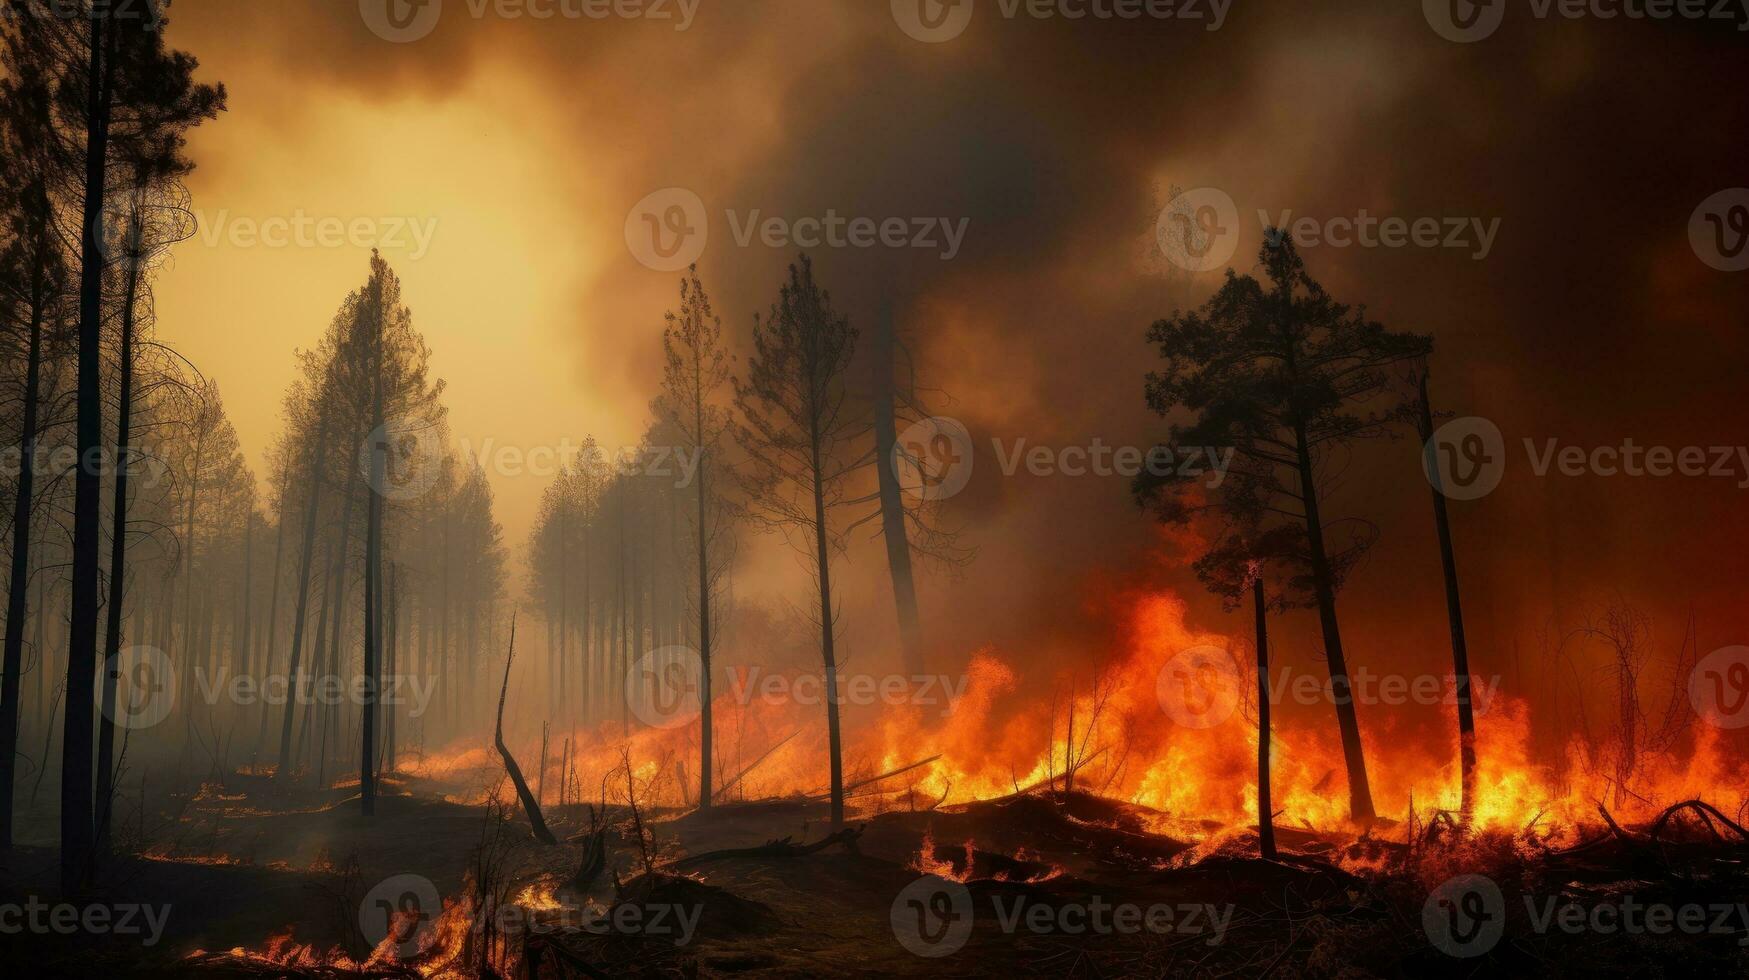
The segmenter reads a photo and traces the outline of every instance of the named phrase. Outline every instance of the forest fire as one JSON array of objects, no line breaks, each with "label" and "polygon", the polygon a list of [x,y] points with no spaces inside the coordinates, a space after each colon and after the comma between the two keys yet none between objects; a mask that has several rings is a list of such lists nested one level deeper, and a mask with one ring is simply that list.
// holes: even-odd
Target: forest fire
[{"label": "forest fire", "polygon": [[1290,978],[1749,975],[1749,450],[1739,425],[1749,353],[1749,187],[1740,186],[1749,2],[1495,3],[1240,5],[1224,0],[357,0],[0,0],[0,975],[572,980],[899,976]]}]

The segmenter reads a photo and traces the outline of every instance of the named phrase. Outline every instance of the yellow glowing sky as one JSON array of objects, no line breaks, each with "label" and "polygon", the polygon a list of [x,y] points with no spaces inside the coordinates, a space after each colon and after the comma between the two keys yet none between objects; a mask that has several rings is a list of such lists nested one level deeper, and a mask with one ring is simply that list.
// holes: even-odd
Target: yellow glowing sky
[{"label": "yellow glowing sky", "polygon": [[[435,223],[428,254],[418,255],[409,230],[384,251],[403,281],[403,294],[431,348],[434,373],[447,381],[452,428],[458,439],[508,438],[526,446],[589,430],[610,438],[633,437],[640,422],[595,398],[569,356],[530,356],[559,346],[560,335],[585,329],[568,304],[580,278],[601,260],[554,210],[553,189],[570,178],[558,170],[567,158],[540,140],[535,105],[513,74],[477,74],[475,86],[433,104],[416,100],[365,103],[331,91],[319,107],[320,117],[279,112],[290,105],[274,87],[290,82],[226,64],[221,51],[202,54],[207,76],[225,79],[232,110],[197,133],[190,148],[200,167],[188,183],[205,232],[180,245],[157,286],[160,333],[221,385],[226,407],[258,472],[281,422],[281,399],[295,372],[294,346],[309,346],[366,273],[368,248],[242,245],[227,231],[241,222],[304,214],[314,218],[396,217]],[[532,519],[539,481],[497,480],[500,517],[515,540]]]}]

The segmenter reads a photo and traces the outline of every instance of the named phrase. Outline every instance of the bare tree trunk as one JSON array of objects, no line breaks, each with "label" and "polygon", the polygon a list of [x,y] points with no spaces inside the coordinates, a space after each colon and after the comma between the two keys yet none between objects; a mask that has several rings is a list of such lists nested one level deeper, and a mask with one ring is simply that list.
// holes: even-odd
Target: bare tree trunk
[{"label": "bare tree trunk", "polygon": [[1255,613],[1255,639],[1258,681],[1258,779],[1257,800],[1260,853],[1264,859],[1273,860],[1277,857],[1272,815],[1270,758],[1271,754],[1271,710],[1269,680],[1269,662],[1265,591],[1261,573],[1254,577],[1252,582]]},{"label": "bare tree trunk", "polygon": [[[270,600],[265,629],[265,642],[263,652],[262,684],[266,684],[272,673],[277,633],[277,611],[287,516],[286,507],[291,468],[288,462],[281,482],[272,575],[270,583]],[[254,747],[251,753],[252,764],[258,759],[266,737],[269,714],[269,705],[264,697],[259,714],[259,725]]]},{"label": "bare tree trunk", "polygon": [[617,604],[614,633],[615,662],[619,669],[619,683],[616,688],[621,692],[620,716],[622,735],[629,735],[629,704],[631,693],[627,679],[629,672],[625,632],[626,616],[626,583],[625,508],[626,486],[621,482],[617,509],[618,527],[618,554],[616,600]]},{"label": "bare tree trunk", "polygon": [[[712,804],[713,716],[711,622],[710,612],[711,600],[708,559],[707,502],[705,451],[701,446],[697,477],[697,544],[700,664],[700,775],[699,810],[709,810]],[[699,429],[694,431],[702,431],[702,408],[697,412]]]},{"label": "bare tree trunk", "polygon": [[[1474,811],[1477,749],[1472,697],[1472,684],[1453,543],[1444,492],[1436,462],[1430,459],[1427,471],[1432,481],[1432,497],[1435,522],[1439,540],[1452,645],[1460,743],[1461,791],[1460,821],[1467,826]],[[1428,387],[1428,373],[1424,368],[1419,374],[1419,426],[1426,454],[1435,452],[1431,441],[1434,430]]]},{"label": "bare tree trunk", "polygon": [[[398,564],[391,560],[388,564],[388,620],[387,659],[386,672],[393,682],[398,681],[400,632],[399,623],[401,617],[400,594],[398,587]],[[397,713],[391,705],[385,713],[386,745],[384,760],[379,766],[386,765],[386,772],[395,772],[396,760]]]},{"label": "bare tree trunk", "polygon": [[1307,439],[1303,429],[1295,427],[1297,459],[1316,597],[1334,703],[1345,760],[1350,799],[1351,821],[1362,826],[1370,825],[1376,818],[1366,767],[1350,677],[1346,667],[1335,603],[1335,584],[1325,545],[1317,492]]},{"label": "bare tree trunk", "polygon": [[113,500],[109,594],[107,598],[107,631],[102,682],[95,801],[98,811],[94,849],[96,856],[105,857],[110,852],[113,766],[116,702],[119,674],[119,660],[126,578],[126,546],[134,354],[135,307],[141,276],[142,218],[137,203],[129,226],[127,284],[122,314],[118,356],[119,360],[118,422],[116,450],[117,466]]},{"label": "bare tree trunk", "polygon": [[[40,393],[42,323],[46,301],[46,273],[42,249],[46,241],[46,215],[38,215],[32,220],[39,251],[32,278],[31,315],[20,447],[20,469],[14,503],[12,543],[3,667],[0,671],[0,850],[10,849],[13,842],[14,792],[21,720],[20,708],[23,640],[27,624],[31,545],[30,533]],[[40,659],[46,655],[40,639],[46,595],[39,588],[36,648]],[[39,679],[48,676],[46,659],[37,666]]]},{"label": "bare tree trunk", "polygon": [[883,297],[878,314],[873,349],[874,379],[873,424],[877,456],[876,461],[883,534],[896,606],[904,668],[915,677],[921,676],[925,670],[920,621],[902,491],[894,465],[894,455],[897,448],[894,325],[890,299]]},{"label": "bare tree trunk", "polygon": [[[311,491],[308,500],[298,578],[298,594],[294,617],[293,634],[287,672],[287,697],[282,721],[276,777],[287,774],[290,766],[292,726],[298,697],[301,650],[306,627],[310,583],[322,486],[321,464],[326,452],[327,430],[324,424],[317,439],[310,466]],[[284,505],[282,496],[281,521],[285,520]]]},{"label": "bare tree trunk", "polygon": [[361,810],[366,817],[374,815],[376,791],[377,717],[377,693],[381,680],[381,587],[382,489],[385,476],[384,401],[382,370],[382,332],[387,312],[383,308],[379,278],[374,297],[372,414],[370,480],[368,488],[364,612],[364,659],[365,691],[362,705],[360,770]]},{"label": "bare tree trunk", "polygon": [[60,825],[60,878],[64,891],[72,892],[90,875],[94,831],[92,731],[98,634],[102,479],[99,462],[103,441],[101,372],[103,253],[98,239],[104,210],[106,166],[115,61],[113,31],[105,32],[109,10],[92,11],[87,81],[85,177],[81,237],[81,273],[77,368],[76,468],[70,625],[67,658],[66,708],[62,751]]},{"label": "bare tree trunk", "polygon": [[830,819],[833,831],[842,829],[844,817],[844,799],[839,708],[839,690],[834,642],[834,626],[831,602],[830,571],[820,441],[817,431],[813,435],[811,451],[817,564],[821,625],[821,650],[824,667],[824,687],[827,697],[828,741],[830,773]]},{"label": "bare tree trunk", "polygon": [[[333,616],[328,648],[324,658],[323,674],[319,676],[318,683],[339,675],[340,651],[347,609],[347,552],[350,542],[350,519],[354,502],[354,495],[350,487],[346,492],[334,565]],[[331,742],[338,739],[339,705],[325,705],[319,716],[322,736],[316,744],[318,785],[324,783]]]}]

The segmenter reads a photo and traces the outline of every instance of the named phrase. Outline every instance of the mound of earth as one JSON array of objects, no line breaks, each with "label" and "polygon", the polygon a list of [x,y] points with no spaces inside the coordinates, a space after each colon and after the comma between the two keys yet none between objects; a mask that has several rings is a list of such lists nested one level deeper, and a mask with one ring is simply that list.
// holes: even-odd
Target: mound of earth
[{"label": "mound of earth", "polygon": [[1050,868],[1080,877],[1096,878],[1109,873],[1160,866],[1192,845],[1148,829],[1160,816],[1145,807],[1083,793],[1034,793],[939,808],[926,813],[890,812],[874,817],[861,841],[864,852],[907,864],[918,856],[926,837],[934,848],[930,858],[951,863],[957,876],[965,877],[969,840],[972,878],[995,877],[1005,871],[1012,880],[1029,880],[1044,876]]}]

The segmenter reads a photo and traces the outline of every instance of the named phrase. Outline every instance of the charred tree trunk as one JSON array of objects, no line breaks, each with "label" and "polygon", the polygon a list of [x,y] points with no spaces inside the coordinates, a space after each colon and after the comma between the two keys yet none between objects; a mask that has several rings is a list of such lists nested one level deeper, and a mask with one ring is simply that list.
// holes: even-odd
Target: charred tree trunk
[{"label": "charred tree trunk", "polygon": [[812,432],[811,451],[815,535],[821,623],[821,648],[824,670],[824,688],[827,700],[828,740],[830,775],[830,820],[833,831],[843,829],[844,800],[839,707],[839,693],[832,612],[828,539],[827,535],[821,439],[817,428]]},{"label": "charred tree trunk", "polygon": [[876,465],[883,533],[896,607],[904,667],[914,678],[922,675],[925,669],[920,622],[904,503],[894,462],[897,445],[897,404],[894,326],[890,300],[883,298],[877,319],[874,341],[873,427],[876,445]]},{"label": "charred tree trunk", "polygon": [[1265,589],[1261,574],[1257,574],[1252,581],[1255,616],[1255,639],[1258,680],[1258,780],[1257,801],[1260,853],[1263,858],[1273,860],[1277,855],[1273,826],[1273,814],[1271,794],[1271,710],[1269,680],[1269,661],[1266,610]]},{"label": "charred tree trunk", "polygon": [[[20,731],[23,638],[27,623],[31,548],[30,525],[33,499],[42,353],[42,325],[47,300],[46,263],[46,198],[41,212],[33,215],[33,230],[38,256],[33,268],[30,324],[20,448],[20,466],[14,503],[12,542],[3,666],[0,670],[0,850],[10,849],[13,841],[13,804]],[[40,588],[36,623],[39,679],[46,679],[48,667],[42,642],[46,590]],[[39,680],[39,714],[41,685]]]},{"label": "charred tree trunk", "polygon": [[[286,507],[290,476],[290,465],[282,475],[279,499],[279,512],[276,523],[275,546],[270,587],[270,601],[264,633],[262,684],[271,677],[277,636],[277,613],[287,514]],[[258,759],[266,738],[269,713],[269,705],[264,697],[261,706],[257,736],[251,755],[252,764]]]},{"label": "charred tree trunk", "polygon": [[507,694],[508,680],[513,659],[516,622],[513,614],[505,673],[499,701],[495,731],[495,745],[502,758],[507,772],[532,825],[534,836],[543,844],[556,845],[557,841],[545,823],[540,806],[530,791],[523,774],[503,740],[502,722]]},{"label": "charred tree trunk", "polygon": [[[1473,812],[1477,763],[1477,749],[1472,697],[1472,684],[1453,543],[1443,486],[1436,460],[1428,457],[1426,470],[1431,479],[1433,510],[1440,548],[1453,657],[1460,745],[1461,788],[1460,813],[1462,823],[1467,825]],[[1419,374],[1419,426],[1425,453],[1431,454],[1435,451],[1432,441],[1434,430],[1428,387],[1428,372],[1424,369]]]},{"label": "charred tree trunk", "polygon": [[115,33],[106,13],[90,18],[90,47],[86,87],[85,179],[81,233],[81,269],[77,367],[76,464],[70,623],[67,657],[66,706],[62,752],[60,822],[60,877],[64,892],[76,889],[90,872],[94,832],[92,731],[99,613],[102,417],[101,359],[102,329],[102,283],[105,263],[99,239],[105,199],[109,123],[115,67]]},{"label": "charred tree trunk", "polygon": [[370,478],[368,487],[364,608],[364,695],[362,704],[360,766],[361,811],[366,817],[374,815],[376,798],[377,711],[378,691],[381,680],[381,556],[383,487],[385,476],[384,396],[382,370],[382,333],[387,312],[382,307],[380,279],[376,282],[373,310],[373,361]]},{"label": "charred tree trunk", "polygon": [[[287,695],[281,727],[279,754],[275,778],[287,774],[290,765],[292,728],[300,682],[301,652],[306,626],[310,584],[323,482],[320,470],[326,451],[326,427],[318,435],[310,466],[311,489],[307,507],[298,579],[298,594],[295,606],[293,633],[287,672]],[[286,518],[282,501],[281,522]]]},{"label": "charred tree trunk", "polygon": [[1376,819],[1367,772],[1350,677],[1347,670],[1335,604],[1335,577],[1327,554],[1309,443],[1303,428],[1296,425],[1294,432],[1297,462],[1316,597],[1335,710],[1344,754],[1349,791],[1351,820],[1361,826],[1371,825]]},{"label": "charred tree trunk", "polygon": [[134,358],[135,307],[140,283],[143,241],[142,216],[136,208],[129,226],[127,282],[121,321],[118,356],[119,360],[118,418],[116,451],[117,469],[114,486],[106,643],[101,694],[95,799],[98,812],[94,849],[98,856],[107,856],[110,847],[114,742],[120,647],[126,579],[126,546]]}]

